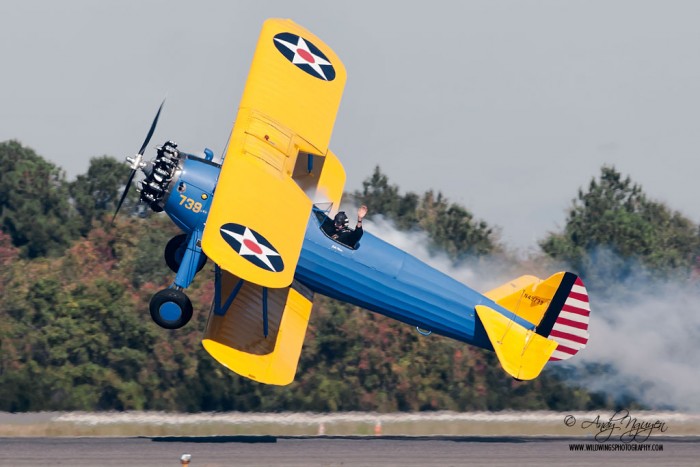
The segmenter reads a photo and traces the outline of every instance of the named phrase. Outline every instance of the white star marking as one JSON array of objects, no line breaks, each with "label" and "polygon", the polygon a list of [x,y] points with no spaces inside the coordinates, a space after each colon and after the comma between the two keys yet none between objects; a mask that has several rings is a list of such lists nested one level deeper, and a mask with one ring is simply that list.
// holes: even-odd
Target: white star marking
[{"label": "white star marking", "polygon": [[[292,61],[293,64],[305,64],[310,66],[326,81],[328,80],[320,65],[331,65],[331,63],[319,56],[312,53],[307,44],[302,37],[298,37],[298,43],[294,44],[277,38],[273,39],[295,53]],[[302,56],[307,54],[313,58],[312,62]],[[300,50],[306,53],[299,54]]]},{"label": "white star marking", "polygon": [[[244,232],[242,235],[226,229],[221,229],[222,232],[237,240],[241,245],[239,255],[244,256],[254,256],[267,265],[270,270],[277,272],[269,260],[268,256],[281,256],[277,252],[258,242],[249,228],[246,227]],[[246,245],[246,240],[256,245],[262,252],[260,253],[254,251]]]}]

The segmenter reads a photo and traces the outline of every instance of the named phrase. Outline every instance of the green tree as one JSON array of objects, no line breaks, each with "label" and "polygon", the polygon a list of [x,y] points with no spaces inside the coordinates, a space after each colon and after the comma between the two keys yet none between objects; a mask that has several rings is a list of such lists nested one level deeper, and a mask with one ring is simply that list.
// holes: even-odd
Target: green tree
[{"label": "green tree", "polygon": [[381,215],[393,221],[399,230],[422,230],[427,232],[432,242],[433,249],[443,251],[456,261],[471,255],[483,255],[502,250],[497,238],[497,232],[485,222],[474,218],[473,214],[460,205],[452,203],[439,192],[435,194],[431,189],[420,196],[411,192],[401,195],[398,186],[389,183],[388,177],[376,166],[372,175],[363,182],[363,190],[352,193],[351,197],[359,204],[366,204],[369,208],[368,216]]},{"label": "green tree", "polygon": [[39,156],[33,150],[24,147],[17,141],[0,142],[0,166],[4,167],[0,174],[0,223],[2,230],[11,236],[14,245],[20,249],[22,256],[32,258],[40,256],[60,254],[75,236],[77,231],[72,215],[73,210],[69,202],[68,190],[63,171]]},{"label": "green tree", "polygon": [[418,205],[418,196],[412,193],[403,196],[400,195],[398,186],[390,184],[387,176],[381,172],[379,166],[376,166],[372,175],[363,181],[363,190],[360,192],[356,192],[350,195],[360,203],[368,205],[370,209],[369,216],[380,214],[394,221],[398,228],[405,230],[414,228],[418,219],[416,213]]},{"label": "green tree", "polygon": [[[80,218],[80,234],[86,237],[91,228],[93,220],[104,218],[105,214],[114,214],[124,186],[129,176],[130,168],[122,162],[108,156],[92,158],[87,172],[78,176],[69,186],[70,193],[77,213]],[[129,203],[122,208],[122,212],[128,212],[128,208],[136,202],[136,191],[132,189],[128,198]]]},{"label": "green tree", "polygon": [[500,250],[501,248],[497,241],[495,230],[484,221],[476,220],[471,212],[461,206],[454,203],[450,203],[439,192],[436,196],[432,190],[425,193],[421,199],[417,210],[418,224],[422,230],[426,231],[434,241],[437,249],[446,252],[450,257],[461,259],[468,255],[486,255]]},{"label": "green tree", "polygon": [[674,274],[688,275],[694,265],[700,251],[700,239],[698,226],[678,212],[672,210],[662,203],[648,199],[641,187],[612,167],[603,166],[599,178],[591,180],[587,192],[581,189],[568,212],[566,224],[562,232],[549,234],[540,244],[544,252],[551,257],[565,262],[593,283],[589,285],[605,289],[607,284],[622,281],[641,266],[657,275],[667,277]]}]

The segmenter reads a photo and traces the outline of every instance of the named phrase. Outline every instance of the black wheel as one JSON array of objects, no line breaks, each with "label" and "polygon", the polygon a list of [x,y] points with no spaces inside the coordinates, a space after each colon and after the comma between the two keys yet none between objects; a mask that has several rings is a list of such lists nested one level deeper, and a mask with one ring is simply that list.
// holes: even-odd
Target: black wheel
[{"label": "black wheel", "polygon": [[[165,248],[164,255],[166,263],[171,270],[176,273],[178,272],[181,262],[187,247],[187,234],[180,234],[170,239]],[[197,268],[197,272],[201,271],[207,261],[206,255],[202,254]]]},{"label": "black wheel", "polygon": [[192,317],[193,311],[192,305],[190,299],[182,291],[174,289],[165,289],[158,292],[151,298],[150,305],[150,311],[153,321],[160,326],[167,329],[178,329],[186,325]]}]

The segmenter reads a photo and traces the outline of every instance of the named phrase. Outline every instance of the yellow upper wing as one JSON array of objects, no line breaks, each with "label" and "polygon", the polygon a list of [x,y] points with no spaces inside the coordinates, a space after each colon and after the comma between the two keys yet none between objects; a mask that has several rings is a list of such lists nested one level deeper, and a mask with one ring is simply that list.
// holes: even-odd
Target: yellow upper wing
[{"label": "yellow upper wing", "polygon": [[291,283],[301,249],[312,202],[321,176],[330,138],[346,79],[345,67],[332,50],[313,34],[289,20],[272,19],[265,22],[260,36],[234,128],[232,132],[203,236],[202,246],[205,253],[223,268],[248,281],[269,287],[286,287]]}]

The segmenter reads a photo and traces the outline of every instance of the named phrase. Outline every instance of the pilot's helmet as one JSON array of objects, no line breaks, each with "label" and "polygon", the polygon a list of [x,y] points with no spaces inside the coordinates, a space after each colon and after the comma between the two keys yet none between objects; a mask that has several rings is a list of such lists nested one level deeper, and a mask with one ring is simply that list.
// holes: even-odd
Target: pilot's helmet
[{"label": "pilot's helmet", "polygon": [[348,223],[348,218],[345,212],[344,211],[340,211],[335,215],[334,222],[335,226],[339,228],[342,227],[346,226]]}]

